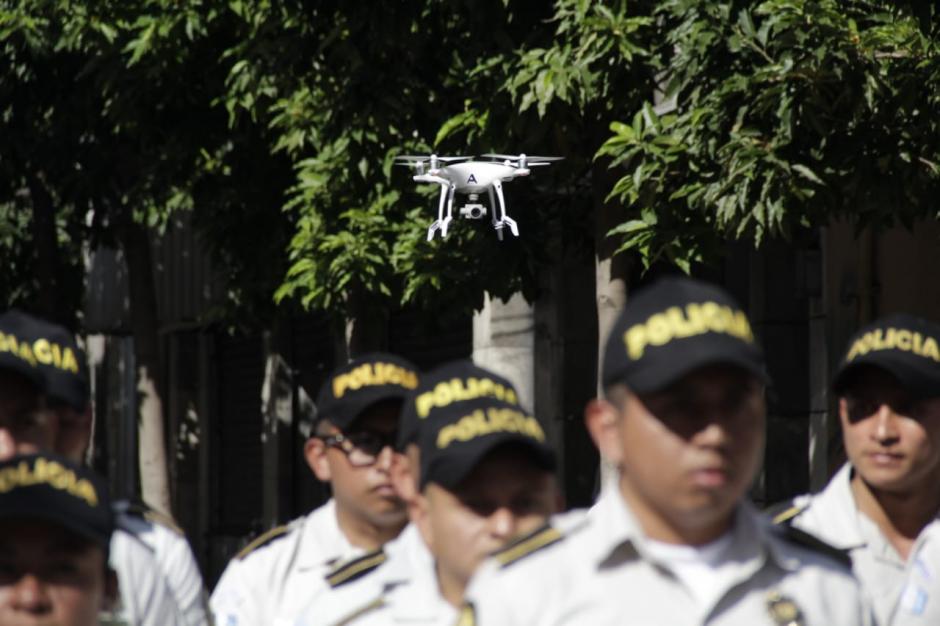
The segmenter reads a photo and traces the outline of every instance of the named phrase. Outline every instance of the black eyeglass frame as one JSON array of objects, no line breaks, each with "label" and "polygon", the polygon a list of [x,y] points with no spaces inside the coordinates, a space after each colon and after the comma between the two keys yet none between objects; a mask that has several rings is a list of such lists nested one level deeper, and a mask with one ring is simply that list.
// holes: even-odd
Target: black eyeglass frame
[{"label": "black eyeglass frame", "polygon": [[[375,463],[386,447],[390,448],[393,453],[397,452],[396,447],[397,433],[393,432],[385,434],[372,431],[362,431],[349,434],[338,433],[330,435],[320,435],[316,436],[327,446],[334,448],[344,453],[353,467],[366,467]],[[362,442],[357,443],[355,439],[362,436],[373,437],[378,449],[372,450],[373,446],[362,447]],[[356,452],[371,458],[367,461],[354,459],[353,456]]]}]

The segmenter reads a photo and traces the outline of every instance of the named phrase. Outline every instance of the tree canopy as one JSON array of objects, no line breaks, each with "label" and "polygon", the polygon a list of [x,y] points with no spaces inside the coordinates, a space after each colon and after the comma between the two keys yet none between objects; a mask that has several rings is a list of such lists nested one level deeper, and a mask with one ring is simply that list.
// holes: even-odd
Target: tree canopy
[{"label": "tree canopy", "polygon": [[[355,3],[240,0],[221,5],[201,2],[16,2],[0,2],[0,107],[6,148],[0,156],[0,245],[9,270],[0,286],[8,303],[40,299],[46,275],[56,275],[69,310],[80,299],[81,247],[111,240],[121,222],[158,228],[174,211],[190,211],[226,282],[231,313],[266,320],[277,300],[346,317],[364,308],[415,305],[465,310],[479,305],[484,291],[504,296],[520,289],[532,298],[538,268],[567,253],[582,253],[603,244],[609,223],[594,236],[595,213],[606,198],[615,210],[611,242],[648,264],[662,259],[685,269],[716,257],[727,239],[766,240],[845,215],[860,225],[881,226],[937,213],[938,17],[931,5],[863,0],[661,1],[587,0],[394,3],[382,9]],[[435,190],[415,189],[406,170],[392,168],[393,157],[404,152],[492,152],[558,153],[568,158],[554,173],[510,186],[512,209],[521,214],[522,238],[499,243],[488,230],[460,223],[445,243],[424,241]]]},{"label": "tree canopy", "polygon": [[898,222],[910,226],[915,218],[938,215],[938,121],[940,26],[935,9],[920,3],[771,0],[759,3],[670,1],[658,3],[656,17],[663,41],[662,98],[673,105],[658,113],[651,100],[632,116],[611,124],[612,137],[597,152],[624,173],[611,192],[624,208],[624,222],[612,232],[621,239],[621,249],[637,251],[648,263],[663,257],[683,267],[711,258],[727,239],[748,238],[758,245],[768,237],[787,237],[800,228],[824,225],[835,217],[847,217],[859,226],[881,227]]}]

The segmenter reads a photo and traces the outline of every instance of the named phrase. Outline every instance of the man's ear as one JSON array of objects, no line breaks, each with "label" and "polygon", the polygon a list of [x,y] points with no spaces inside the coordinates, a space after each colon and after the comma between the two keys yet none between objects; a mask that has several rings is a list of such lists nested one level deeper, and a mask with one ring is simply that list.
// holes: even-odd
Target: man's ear
[{"label": "man's ear", "polygon": [[119,585],[117,575],[114,570],[108,567],[105,574],[105,585],[102,611],[112,611],[116,609],[118,605],[119,595]]},{"label": "man's ear", "polygon": [[308,465],[319,481],[328,482],[332,479],[329,460],[327,457],[327,447],[321,438],[311,437],[305,442],[304,454]]},{"label": "man's ear", "polygon": [[407,503],[412,501],[417,495],[417,490],[411,466],[411,462],[407,455],[396,453],[391,468],[390,475],[393,486],[401,499]]},{"label": "man's ear", "polygon": [[553,513],[560,513],[566,511],[566,501],[565,497],[557,483],[556,484],[554,490],[554,503],[555,507]]},{"label": "man's ear", "polygon": [[77,411],[69,407],[62,407],[54,411],[58,420],[59,425],[54,449],[60,454],[77,463],[84,463],[90,442],[92,430],[92,416],[91,405],[87,404],[83,411]]},{"label": "man's ear", "polygon": [[622,459],[622,453],[618,431],[618,423],[620,416],[618,409],[606,399],[592,399],[585,407],[584,416],[586,428],[604,460],[616,466],[620,464]]},{"label": "man's ear", "polygon": [[843,430],[846,430],[850,424],[849,421],[849,414],[848,403],[845,397],[838,397],[838,412],[840,419],[841,425]]}]

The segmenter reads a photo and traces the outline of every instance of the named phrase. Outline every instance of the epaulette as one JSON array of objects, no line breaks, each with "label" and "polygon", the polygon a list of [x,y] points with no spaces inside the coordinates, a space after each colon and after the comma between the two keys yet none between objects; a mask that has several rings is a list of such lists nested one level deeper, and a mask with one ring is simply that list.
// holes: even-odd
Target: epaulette
[{"label": "epaulette", "polygon": [[824,555],[835,560],[851,570],[852,564],[851,557],[847,552],[836,547],[806,532],[789,525],[780,525],[779,527],[782,538],[791,543],[810,550]]},{"label": "epaulette", "polygon": [[287,525],[281,525],[273,528],[264,533],[253,540],[240,551],[236,554],[235,559],[242,560],[259,548],[264,546],[278,538],[288,533],[291,528]]},{"label": "epaulette", "polygon": [[794,500],[787,500],[771,506],[764,510],[764,514],[769,517],[774,525],[788,525],[795,518],[807,508],[807,504],[796,504]]},{"label": "epaulette", "polygon": [[116,513],[129,515],[143,519],[152,524],[159,525],[168,529],[180,536],[185,536],[185,532],[176,522],[172,517],[164,513],[158,511],[152,508],[144,502],[136,500],[122,500],[114,503],[112,508]]},{"label": "epaulette", "polygon": [[492,555],[501,567],[506,567],[529,555],[560,541],[564,536],[562,532],[546,523],[530,533],[513,540]]},{"label": "epaulette", "polygon": [[357,579],[367,574],[375,569],[385,562],[387,557],[381,548],[356,558],[341,563],[326,574],[326,579],[331,588],[335,588],[341,585]]}]

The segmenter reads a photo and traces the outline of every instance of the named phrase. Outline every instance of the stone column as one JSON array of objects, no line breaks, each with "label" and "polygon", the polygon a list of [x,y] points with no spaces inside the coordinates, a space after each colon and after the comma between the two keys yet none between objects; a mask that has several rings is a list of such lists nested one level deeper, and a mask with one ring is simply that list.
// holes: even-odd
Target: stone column
[{"label": "stone column", "polygon": [[515,385],[522,405],[529,411],[533,410],[535,397],[535,367],[534,358],[535,336],[535,318],[534,307],[526,301],[520,293],[516,293],[506,302],[486,295],[483,309],[473,315],[473,362],[502,375]]}]

